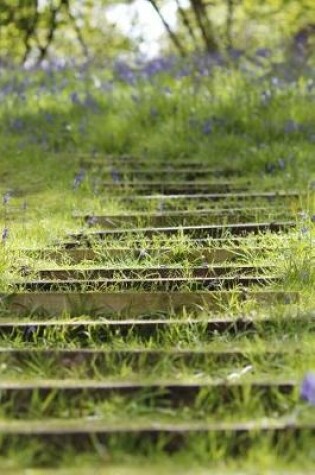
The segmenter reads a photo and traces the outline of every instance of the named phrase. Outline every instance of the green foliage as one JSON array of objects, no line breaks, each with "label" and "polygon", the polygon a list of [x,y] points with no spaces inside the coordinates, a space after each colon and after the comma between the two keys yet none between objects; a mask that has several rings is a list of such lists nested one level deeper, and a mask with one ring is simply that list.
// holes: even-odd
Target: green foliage
[{"label": "green foliage", "polygon": [[[11,61],[25,62],[29,59],[33,62],[41,62],[49,54],[53,57],[75,57],[79,60],[88,56],[95,56],[110,57],[118,50],[130,48],[129,40],[114,29],[106,22],[106,18],[103,13],[105,6],[89,0],[79,3],[72,0],[48,0],[42,7],[37,0],[7,1],[0,7],[0,23],[1,41],[0,54],[2,58]],[[98,10],[94,10],[97,5]]]},{"label": "green foliage", "polygon": [[[210,3],[203,0],[190,0],[189,6],[183,6],[180,0],[176,0],[178,21],[177,28],[171,27],[163,12],[165,1],[147,0],[157,15],[157,21],[161,21],[169,38],[169,48],[178,50],[183,56],[193,50],[213,51],[239,48],[248,51],[264,46],[273,47],[286,43],[298,54],[306,55],[310,54],[315,28],[315,2],[310,0],[214,0]],[[11,61],[13,59],[24,62],[30,60],[39,62],[49,55],[53,57],[75,57],[79,59],[90,57],[103,59],[111,57],[119,52],[137,48],[136,44],[108,23],[106,16],[106,8],[118,2],[103,0],[85,0],[81,2],[74,0],[48,0],[44,5],[40,5],[38,0],[4,0],[0,8],[1,57]]]},{"label": "green foliage", "polygon": [[[315,20],[315,3],[311,0],[215,0],[208,4],[202,1],[190,0],[190,6],[184,8],[178,1],[178,10],[179,28],[177,34],[185,42],[187,50],[194,49],[198,46],[204,49],[211,50],[224,47],[232,47],[250,50],[262,46],[276,46],[284,41],[293,43],[295,34],[304,31],[308,31],[307,36],[312,37]],[[202,30],[202,26],[196,14],[196,4],[199,4],[199,10],[202,5],[206,6],[202,11],[203,17],[207,17],[206,22],[203,18],[203,23],[207,23],[207,33],[211,36],[210,49]],[[307,37],[304,43],[308,43]]]}]

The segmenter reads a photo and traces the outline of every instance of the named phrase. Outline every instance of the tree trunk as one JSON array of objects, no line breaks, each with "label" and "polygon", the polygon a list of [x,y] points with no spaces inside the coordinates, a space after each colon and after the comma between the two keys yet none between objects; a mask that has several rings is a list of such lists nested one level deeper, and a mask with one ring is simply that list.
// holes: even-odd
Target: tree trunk
[{"label": "tree trunk", "polygon": [[203,0],[191,0],[192,7],[196,20],[198,26],[200,30],[203,41],[207,52],[212,52],[217,51],[218,47],[217,43],[213,35],[211,22],[207,14],[207,6],[203,2]]},{"label": "tree trunk", "polygon": [[177,8],[183,23],[187,30],[189,35],[191,38],[194,44],[197,45],[198,43],[198,41],[194,31],[193,27],[190,22],[190,20],[184,8],[180,5],[180,1],[178,0],[176,0]]}]

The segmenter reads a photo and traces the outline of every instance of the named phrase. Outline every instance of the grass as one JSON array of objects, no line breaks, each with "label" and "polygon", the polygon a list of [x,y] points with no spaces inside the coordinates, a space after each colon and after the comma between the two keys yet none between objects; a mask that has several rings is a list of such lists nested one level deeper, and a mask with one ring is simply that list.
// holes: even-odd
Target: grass
[{"label": "grass", "polygon": [[[176,326],[145,339],[132,331],[125,336],[109,333],[102,338],[91,324],[83,335],[67,332],[58,327],[33,332],[30,339],[20,332],[0,336],[0,372],[2,381],[57,380],[94,378],[103,381],[138,381],[151,383],[156,377],[168,381],[224,381],[251,364],[252,370],[236,379],[245,384],[244,390],[225,405],[218,394],[209,395],[189,406],[172,408],[147,399],[145,391],[133,398],[119,397],[96,401],[86,395],[69,400],[63,395],[41,399],[34,394],[30,405],[20,410],[13,397],[1,407],[1,422],[21,418],[45,423],[49,418],[92,417],[117,424],[127,422],[239,421],[298,417],[302,421],[314,421],[314,409],[299,400],[299,384],[306,372],[315,368],[314,351],[314,216],[315,211],[314,194],[315,164],[313,154],[314,88],[310,87],[310,71],[304,71],[295,83],[282,78],[278,83],[271,81],[269,72],[260,70],[250,74],[239,69],[216,69],[207,78],[197,73],[183,77],[160,74],[147,81],[140,77],[132,85],[121,82],[108,70],[96,70],[90,67],[74,74],[70,71],[2,71],[0,86],[2,97],[0,108],[0,194],[10,193],[0,205],[0,227],[9,234],[0,244],[0,293],[12,292],[13,281],[34,279],[40,269],[80,268],[87,273],[94,267],[148,269],[155,266],[183,267],[190,276],[191,266],[204,264],[203,252],[220,247],[234,250],[239,256],[220,265],[272,265],[283,278],[281,285],[267,287],[301,291],[299,304],[263,306],[252,301],[223,304],[215,312],[199,307],[197,314],[199,320],[223,316],[275,317],[273,324],[237,334],[206,334],[202,326]],[[188,437],[185,449],[171,456],[163,452],[163,441],[135,443],[127,437],[113,438],[105,445],[95,438],[82,454],[70,443],[48,446],[43,440],[11,438],[2,443],[0,464],[5,473],[28,468],[27,473],[42,473],[33,467],[54,468],[54,473],[148,473],[232,473],[296,473],[311,473],[314,462],[313,435],[305,431],[297,438],[282,435],[275,444],[271,437],[253,432],[247,445],[242,439],[235,450],[235,441],[230,434]],[[102,226],[91,227],[73,216],[85,214],[114,216],[136,212],[155,213],[167,210],[185,210],[254,207],[281,207],[297,224],[296,228],[282,234],[268,233],[243,237],[237,243],[229,233],[221,242],[208,239],[203,246],[183,235],[145,237],[140,233],[120,239],[93,240],[89,245],[97,260],[76,262],[59,247],[71,233],[95,231]],[[132,188],[118,193],[103,182],[115,182],[115,173],[134,172],[137,161],[143,161],[142,169],[159,168],[163,162],[175,168],[188,159],[191,167],[200,160],[209,168],[236,168],[242,176],[226,178],[240,184],[250,180],[250,188],[255,191],[278,190],[300,192],[300,198],[266,200],[222,201],[155,199],[129,200]],[[160,356],[154,363],[145,357],[133,361],[127,357],[116,360],[115,352],[130,349],[175,351],[185,349],[215,352],[241,349],[244,358],[195,357],[190,360],[166,355]],[[273,394],[271,401],[247,391],[250,381],[295,379],[296,389],[292,395]],[[82,360],[39,355],[31,350],[89,348],[109,351],[108,357]],[[85,312],[83,304],[75,318],[67,312],[57,317],[62,321],[117,319],[123,317],[109,313]],[[0,317],[4,321],[25,321],[31,324],[48,318],[33,311],[18,317],[2,307]],[[137,317],[195,320],[196,316],[185,310],[181,313],[143,314]],[[136,220],[136,227],[144,226],[148,221],[146,215]],[[9,348],[29,352],[18,356],[9,353]],[[216,183],[226,181],[223,176],[208,179]],[[257,220],[263,221],[266,213],[257,211]],[[167,180],[182,181],[176,173]],[[177,224],[177,219],[169,217],[168,225]],[[114,254],[112,248],[126,249]],[[257,253],[257,247],[268,251]]]}]

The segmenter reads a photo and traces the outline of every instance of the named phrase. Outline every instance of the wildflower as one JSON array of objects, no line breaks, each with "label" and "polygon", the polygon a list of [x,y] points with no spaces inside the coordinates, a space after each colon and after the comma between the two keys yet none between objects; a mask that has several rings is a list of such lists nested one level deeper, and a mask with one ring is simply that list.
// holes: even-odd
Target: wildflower
[{"label": "wildflower", "polygon": [[85,107],[90,109],[94,111],[96,111],[98,108],[98,102],[93,97],[93,96],[88,93],[85,97],[83,104]]},{"label": "wildflower", "polygon": [[2,235],[2,240],[3,244],[5,244],[7,240],[9,235],[9,231],[7,227],[6,226],[3,230]]},{"label": "wildflower", "polygon": [[79,105],[81,104],[81,102],[79,98],[79,96],[77,92],[72,92],[70,95],[70,99],[72,103],[72,104]]},{"label": "wildflower", "polygon": [[112,169],[110,173],[111,175],[112,181],[117,184],[121,182],[121,178],[120,174],[117,169]]},{"label": "wildflower", "polygon": [[143,69],[143,72],[144,76],[149,77],[149,78],[159,73],[161,73],[170,72],[174,65],[174,62],[172,57],[160,57],[152,60],[147,63]]},{"label": "wildflower", "polygon": [[114,68],[117,75],[120,80],[127,83],[131,84],[135,83],[136,77],[135,73],[128,64],[122,61],[117,61]]},{"label": "wildflower", "polygon": [[228,50],[229,55],[232,60],[237,60],[241,58],[244,52],[243,50],[234,48],[229,48],[229,52]]},{"label": "wildflower", "polygon": [[85,171],[81,169],[77,175],[75,177],[73,183],[73,189],[76,190],[80,185],[84,179],[85,175]]},{"label": "wildflower", "polygon": [[268,174],[273,174],[275,172],[276,168],[275,164],[270,162],[268,162],[267,164],[266,162],[265,168],[265,172]]},{"label": "wildflower", "polygon": [[255,55],[262,58],[269,58],[271,55],[271,50],[267,48],[260,48],[256,50]]},{"label": "wildflower", "polygon": [[205,135],[209,135],[212,131],[212,121],[209,119],[205,121],[203,125],[203,134]]},{"label": "wildflower", "polygon": [[11,192],[9,191],[7,192],[3,195],[3,204],[5,207],[8,203],[11,197]]},{"label": "wildflower", "polygon": [[300,391],[300,395],[302,399],[308,402],[313,405],[315,405],[315,373],[308,372],[310,373],[307,373],[302,382]]},{"label": "wildflower", "polygon": [[19,131],[23,129],[24,127],[24,121],[22,119],[18,118],[17,118],[11,121],[11,128],[17,131]]},{"label": "wildflower", "polygon": [[299,126],[296,122],[292,120],[289,120],[285,122],[284,128],[284,132],[286,133],[290,133],[297,132],[299,130]]},{"label": "wildflower", "polygon": [[27,327],[26,327],[23,335],[24,339],[24,341],[32,341],[36,337],[37,329],[35,326],[29,326]]}]

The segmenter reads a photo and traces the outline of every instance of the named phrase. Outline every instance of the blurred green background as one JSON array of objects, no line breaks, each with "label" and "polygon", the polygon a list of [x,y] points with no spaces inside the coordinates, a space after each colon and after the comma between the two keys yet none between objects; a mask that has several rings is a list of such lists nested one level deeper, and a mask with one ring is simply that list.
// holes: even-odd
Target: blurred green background
[{"label": "blurred green background", "polygon": [[[0,57],[4,63],[18,63],[37,64],[45,59],[68,58],[83,60],[87,58],[102,62],[121,54],[130,54],[179,53],[185,57],[194,51],[215,53],[220,52],[231,52],[235,57],[245,51],[249,53],[258,51],[261,57],[267,56],[276,49],[279,54],[294,57],[296,64],[311,58],[314,53],[315,23],[315,0],[138,0],[126,2],[103,0],[2,0],[0,12]],[[150,45],[154,38],[159,47]]]}]

